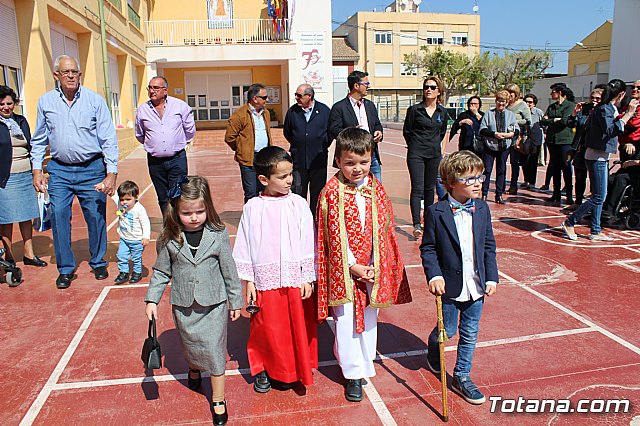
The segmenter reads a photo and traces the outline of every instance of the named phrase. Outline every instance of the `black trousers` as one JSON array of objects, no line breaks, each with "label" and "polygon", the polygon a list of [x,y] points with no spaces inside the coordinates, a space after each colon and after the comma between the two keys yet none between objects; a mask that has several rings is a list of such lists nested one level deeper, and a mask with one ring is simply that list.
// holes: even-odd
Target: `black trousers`
[{"label": "black trousers", "polygon": [[188,167],[186,153],[184,149],[169,157],[154,157],[147,153],[149,173],[157,195],[159,205],[163,215],[169,200],[167,193],[169,189],[173,187],[181,176],[186,176],[188,173]]},{"label": "black trousers", "polygon": [[538,157],[539,147],[532,145],[530,153],[525,155],[521,154],[520,161],[522,169],[523,169],[524,181],[529,184],[535,186],[537,178]]},{"label": "black trousers", "polygon": [[307,200],[308,193],[310,193],[309,200],[311,212],[315,218],[320,193],[327,180],[327,168],[325,164],[325,167],[308,169],[294,166],[293,173],[293,177],[292,192]]},{"label": "black trousers", "polygon": [[407,164],[410,176],[411,187],[410,198],[410,207],[413,225],[420,225],[421,200],[424,200],[424,207],[425,209],[434,203],[435,188],[441,157],[427,158],[414,154],[408,154],[407,159]]},{"label": "black trousers", "polygon": [[567,153],[572,149],[570,144],[557,145],[555,144],[549,144],[550,160],[552,166],[553,186],[553,195],[558,198],[561,196],[562,180],[564,176],[564,184],[567,198],[572,198],[573,190],[573,175],[571,162],[566,161],[567,159]]},{"label": "black trousers", "polygon": [[505,190],[506,176],[506,162],[510,152],[509,150],[499,151],[494,151],[487,148],[482,156],[485,170],[483,174],[485,175],[485,180],[482,185],[482,193],[485,197],[488,195],[490,183],[490,179],[493,169],[494,161],[496,165],[495,192],[495,196],[496,198],[503,194]]}]

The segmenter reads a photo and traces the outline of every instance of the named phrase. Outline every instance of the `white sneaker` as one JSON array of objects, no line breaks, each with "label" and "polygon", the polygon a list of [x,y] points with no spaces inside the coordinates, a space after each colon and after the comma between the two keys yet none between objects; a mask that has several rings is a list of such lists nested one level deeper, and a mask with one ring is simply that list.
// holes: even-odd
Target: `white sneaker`
[{"label": "white sneaker", "polygon": [[597,234],[592,234],[588,237],[591,241],[595,241],[599,242],[604,241],[614,241],[614,238],[611,237],[601,233]]}]

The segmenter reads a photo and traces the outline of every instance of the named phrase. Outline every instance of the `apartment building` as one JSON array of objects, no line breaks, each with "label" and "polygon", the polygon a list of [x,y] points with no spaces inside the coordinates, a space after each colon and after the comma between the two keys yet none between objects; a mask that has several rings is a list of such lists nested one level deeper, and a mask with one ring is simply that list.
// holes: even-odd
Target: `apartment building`
[{"label": "apartment building", "polygon": [[287,110],[293,101],[293,93],[299,83],[313,84],[318,99],[329,104],[333,102],[332,68],[331,5],[329,0],[302,1],[286,0],[181,0],[178,7],[174,0],[155,0],[147,24],[147,75],[163,75],[169,80],[169,94],[184,100],[192,107],[198,128],[223,128],[232,113],[246,102],[246,92],[250,84],[258,82],[266,85],[269,96],[268,108],[275,112],[276,121],[281,124]]},{"label": "apartment building", "polygon": [[[0,84],[11,86],[19,95],[21,102],[21,112],[26,115],[33,128],[35,123],[38,98],[45,92],[54,88],[53,63],[57,55],[66,54],[78,58],[83,74],[83,85],[105,96],[111,109],[114,123],[123,128],[131,125],[146,77],[145,38],[142,22],[148,15],[148,0],[0,0],[0,25],[3,29],[5,40],[0,51]],[[104,16],[104,26],[106,34],[106,57],[104,56],[100,29],[101,15]],[[120,137],[131,139],[130,132],[121,132]],[[109,93],[105,92],[107,78],[109,83]]]},{"label": "apartment building", "polygon": [[[420,0],[399,0],[393,2],[382,12],[357,12],[334,30],[333,35],[337,37],[344,37],[360,56],[354,68],[368,72],[372,87],[373,99],[378,105],[382,119],[397,119],[411,103],[420,98],[422,79],[419,71],[404,64],[404,55],[419,51],[422,46],[435,47],[470,54],[480,53],[480,16],[476,14],[459,14],[421,13],[419,9]],[[345,74],[337,69],[333,74],[338,75]]]}]

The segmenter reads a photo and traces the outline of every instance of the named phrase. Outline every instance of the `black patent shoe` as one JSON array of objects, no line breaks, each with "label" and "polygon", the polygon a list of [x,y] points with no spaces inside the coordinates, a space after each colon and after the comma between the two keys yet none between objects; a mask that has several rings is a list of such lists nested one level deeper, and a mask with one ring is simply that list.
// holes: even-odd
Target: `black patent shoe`
[{"label": "black patent shoe", "polygon": [[137,273],[133,272],[129,281],[131,283],[137,283],[141,281],[142,277],[142,273]]},{"label": "black patent shoe", "polygon": [[108,271],[106,266],[100,266],[93,269],[94,275],[96,280],[103,280],[107,278],[108,278]]},{"label": "black patent shoe", "polygon": [[495,198],[495,203],[498,204],[506,204],[506,202],[503,198],[502,195],[497,195]]},{"label": "black patent shoe", "polygon": [[[189,389],[194,391],[201,387],[202,381],[200,370],[192,369],[190,367],[188,375],[188,385]],[[197,373],[198,377],[196,378],[195,379],[191,377],[191,373]]]},{"label": "black patent shoe", "polygon": [[[224,425],[227,423],[228,419],[228,412],[226,404],[226,400],[224,401],[218,402],[214,402],[212,403],[213,409],[213,424],[216,425]],[[225,408],[225,412],[221,414],[217,414],[215,411],[215,406],[224,406]]]},{"label": "black patent shoe", "polygon": [[254,390],[259,393],[265,393],[271,391],[271,384],[268,376],[265,370],[255,376],[254,386]]},{"label": "black patent shoe", "polygon": [[119,272],[119,273],[115,279],[114,278],[114,283],[117,284],[121,284],[125,283],[129,281],[129,273],[125,272]]},{"label": "black patent shoe", "polygon": [[354,402],[358,402],[362,401],[363,397],[362,386],[362,379],[352,379],[348,381],[345,391],[345,398],[349,401]]},{"label": "black patent shoe", "polygon": [[23,261],[24,265],[26,265],[38,267],[46,267],[48,264],[44,261],[35,256],[35,254],[33,258],[23,257]]},{"label": "black patent shoe", "polygon": [[59,274],[59,276],[56,281],[56,287],[59,289],[65,289],[69,287],[71,283],[72,278],[72,274]]}]

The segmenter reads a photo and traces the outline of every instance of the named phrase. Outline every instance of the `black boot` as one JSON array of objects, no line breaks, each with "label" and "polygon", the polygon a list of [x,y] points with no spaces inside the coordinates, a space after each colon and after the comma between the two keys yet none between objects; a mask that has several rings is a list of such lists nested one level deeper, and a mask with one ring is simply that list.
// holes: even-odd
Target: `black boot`
[{"label": "black boot", "polygon": [[352,379],[348,381],[345,391],[345,398],[349,401],[354,402],[358,402],[362,401],[363,397],[362,386],[362,379]]}]

